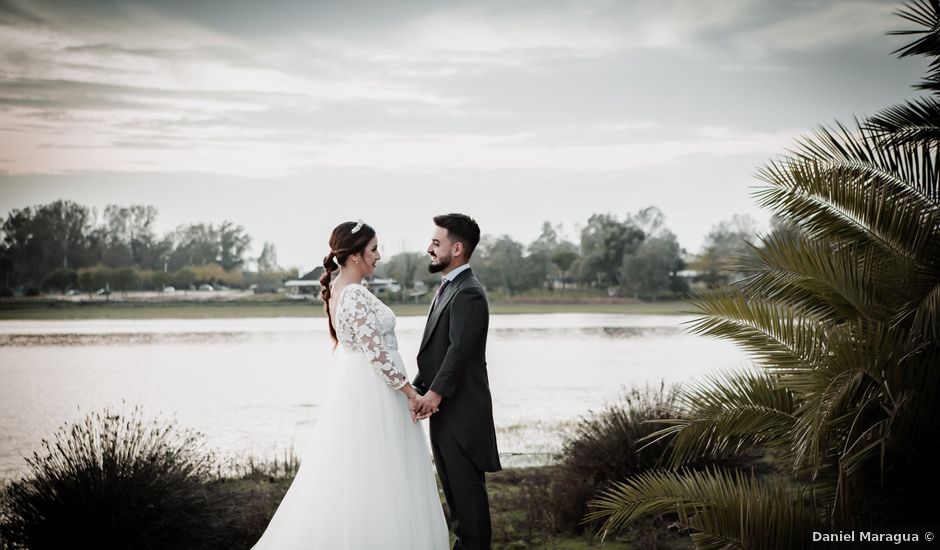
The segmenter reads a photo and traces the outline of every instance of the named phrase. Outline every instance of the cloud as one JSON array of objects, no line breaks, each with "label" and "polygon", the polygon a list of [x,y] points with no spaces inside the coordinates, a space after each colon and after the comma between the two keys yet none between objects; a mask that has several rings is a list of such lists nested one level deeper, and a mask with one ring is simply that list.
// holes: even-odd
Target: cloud
[{"label": "cloud", "polygon": [[[790,141],[795,132],[756,133],[724,128],[691,128],[671,139],[613,141],[585,136],[558,142],[540,135],[526,134],[507,135],[455,134],[396,135],[374,134],[343,135],[331,140],[321,134],[293,141],[257,140],[249,130],[234,134],[229,128],[208,126],[200,131],[198,139],[182,140],[170,135],[142,132],[129,139],[119,138],[77,143],[69,140],[38,143],[35,148],[58,151],[56,170],[49,170],[29,161],[25,173],[96,171],[103,157],[113,171],[204,172],[262,178],[315,172],[322,168],[392,171],[434,170],[444,172],[456,170],[485,171],[493,170],[578,172],[582,173],[625,172],[678,162],[690,156],[712,156],[716,157],[761,154],[769,155]],[[139,153],[145,150],[149,164],[142,168]],[[90,152],[97,154],[72,154],[71,150]],[[0,131],[0,142],[8,137]]]},{"label": "cloud", "polygon": [[859,0],[851,2],[801,4],[792,14],[753,28],[740,30],[729,41],[743,58],[761,58],[777,53],[800,51],[813,51],[871,43],[886,32],[886,26],[900,21],[892,14],[899,4],[876,1]]},{"label": "cloud", "polygon": [[42,25],[45,21],[27,8],[23,8],[16,2],[8,0],[2,0],[0,3],[0,24],[7,26],[35,26]]},{"label": "cloud", "polygon": [[[79,0],[37,4],[5,1],[0,12],[0,144],[9,159],[3,169],[15,173],[55,173],[77,170],[138,170],[142,165],[216,173],[291,174],[327,166],[383,169],[550,169],[579,171],[628,170],[698,155],[731,155],[776,148],[790,131],[762,121],[720,136],[693,128],[706,123],[739,126],[739,102],[724,91],[757,72],[772,76],[790,69],[776,54],[833,48],[868,40],[882,23],[886,4],[873,1],[787,4],[749,0],[718,0],[645,2],[552,0],[501,2],[443,2],[387,13],[357,15],[340,6],[274,6],[237,3],[243,26],[251,26],[252,15],[269,22],[245,36],[212,21],[233,21],[225,2],[183,6]],[[697,112],[696,105],[707,105],[715,114]],[[286,18],[309,20],[309,29]],[[692,90],[692,78],[707,86]],[[708,98],[709,85],[721,96]]]}]

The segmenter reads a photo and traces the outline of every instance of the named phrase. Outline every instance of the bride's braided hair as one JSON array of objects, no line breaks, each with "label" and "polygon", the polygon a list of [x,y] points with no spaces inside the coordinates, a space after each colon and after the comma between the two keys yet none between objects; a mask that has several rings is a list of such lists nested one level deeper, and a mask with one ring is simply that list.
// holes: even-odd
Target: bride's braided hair
[{"label": "bride's braided hair", "polygon": [[[331,234],[329,242],[330,250],[323,260],[324,273],[320,277],[321,290],[320,295],[323,301],[331,337],[335,346],[338,342],[336,331],[331,319],[329,303],[331,296],[331,283],[333,272],[346,263],[348,257],[363,253],[368,244],[375,236],[375,230],[368,225],[361,222],[344,222],[335,227]],[[354,234],[352,230],[359,226]]]}]

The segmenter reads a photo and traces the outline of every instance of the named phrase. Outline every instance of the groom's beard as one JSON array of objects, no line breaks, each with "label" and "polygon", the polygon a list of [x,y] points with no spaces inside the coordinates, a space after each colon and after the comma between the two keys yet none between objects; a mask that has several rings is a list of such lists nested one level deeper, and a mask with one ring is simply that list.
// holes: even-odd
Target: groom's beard
[{"label": "groom's beard", "polygon": [[445,269],[451,264],[452,258],[448,257],[449,258],[444,259],[437,257],[439,261],[437,264],[433,263],[429,263],[428,268],[428,273],[439,273]]}]

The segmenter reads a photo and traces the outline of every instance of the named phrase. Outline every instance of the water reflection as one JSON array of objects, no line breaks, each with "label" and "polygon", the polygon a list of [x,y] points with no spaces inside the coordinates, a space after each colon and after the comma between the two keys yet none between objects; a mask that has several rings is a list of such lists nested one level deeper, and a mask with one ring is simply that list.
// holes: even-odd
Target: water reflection
[{"label": "water reflection", "polygon": [[219,333],[133,333],[111,334],[53,334],[31,335],[27,334],[9,335],[0,335],[0,347],[56,347],[127,345],[161,345],[173,343],[210,344],[245,342],[257,336],[253,334],[244,332],[221,332]]},{"label": "water reflection", "polygon": [[[107,406],[129,410],[139,403],[147,415],[173,416],[183,425],[201,431],[224,456],[271,458],[289,448],[301,449],[319,414],[319,404],[330,375],[330,342],[321,318],[195,320],[0,322],[0,477],[8,477],[23,469],[22,456],[27,456],[62,423]],[[687,335],[680,326],[685,317],[560,314],[556,315],[494,315],[491,319],[488,361],[500,447],[509,466],[543,462],[559,449],[562,435],[571,429],[579,416],[619,398],[626,386],[680,381],[742,363],[744,358],[728,343]],[[411,376],[425,318],[402,317],[398,324],[400,348]]]},{"label": "water reflection", "polygon": [[[231,332],[215,332],[183,333],[146,332],[130,333],[60,333],[38,334],[0,334],[0,348],[7,347],[102,346],[117,345],[213,344],[246,342],[252,340],[287,341],[297,336],[289,333],[273,333]],[[570,328],[497,328],[490,331],[490,338],[507,338],[544,339],[569,338],[575,335],[592,338],[637,338],[654,335],[682,334],[682,330],[677,327],[574,327]]]},{"label": "water reflection", "polygon": [[678,327],[582,327],[560,328],[499,328],[490,331],[490,335],[495,335],[506,338],[523,338],[542,339],[569,338],[575,335],[592,338],[608,338],[612,339],[627,338],[638,338],[651,335],[682,334],[682,330]]}]

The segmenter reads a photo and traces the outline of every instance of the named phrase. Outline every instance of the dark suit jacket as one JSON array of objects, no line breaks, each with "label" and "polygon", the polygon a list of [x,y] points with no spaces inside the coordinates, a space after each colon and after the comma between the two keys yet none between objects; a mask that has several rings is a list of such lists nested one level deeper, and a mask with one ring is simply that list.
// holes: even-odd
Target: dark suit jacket
[{"label": "dark suit jacket", "polygon": [[418,374],[412,385],[422,394],[430,389],[443,396],[439,412],[430,417],[430,429],[432,440],[445,432],[457,440],[463,450],[480,470],[494,472],[501,469],[498,453],[492,410],[492,400],[489,388],[485,354],[489,315],[488,305],[483,287],[472,273],[470,268],[458,275],[441,296],[429,316],[417,357]]}]

